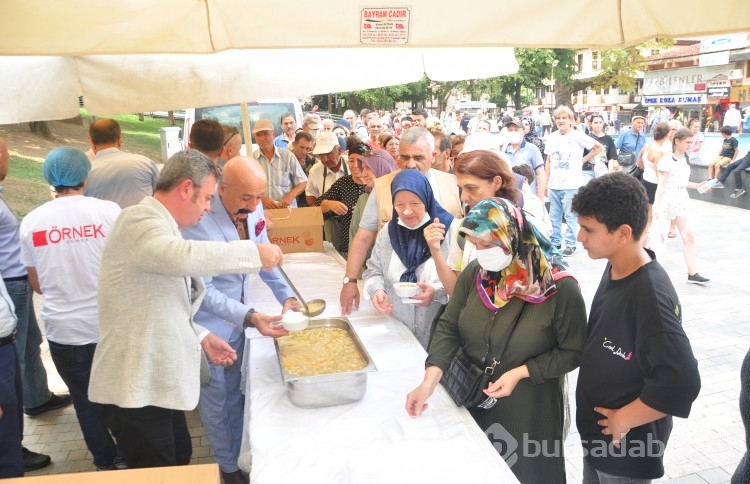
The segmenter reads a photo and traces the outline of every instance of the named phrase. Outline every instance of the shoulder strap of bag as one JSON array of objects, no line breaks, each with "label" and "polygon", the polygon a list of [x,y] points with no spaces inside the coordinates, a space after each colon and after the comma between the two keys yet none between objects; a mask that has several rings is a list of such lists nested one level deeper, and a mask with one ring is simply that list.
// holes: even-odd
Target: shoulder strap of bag
[{"label": "shoulder strap of bag", "polygon": [[485,369],[485,373],[491,374],[500,362],[509,342],[511,336],[515,329],[528,302],[524,301],[522,306],[515,318],[513,322],[506,331],[504,336],[493,359]]}]

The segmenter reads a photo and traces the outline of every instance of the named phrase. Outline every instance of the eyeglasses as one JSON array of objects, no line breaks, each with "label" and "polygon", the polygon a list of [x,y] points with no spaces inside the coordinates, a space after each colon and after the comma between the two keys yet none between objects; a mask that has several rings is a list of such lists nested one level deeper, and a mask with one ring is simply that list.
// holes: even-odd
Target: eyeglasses
[{"label": "eyeglasses", "polygon": [[224,140],[223,146],[226,146],[231,139],[236,135],[240,133],[240,132],[237,127],[236,128],[235,126],[233,131],[225,141]]}]

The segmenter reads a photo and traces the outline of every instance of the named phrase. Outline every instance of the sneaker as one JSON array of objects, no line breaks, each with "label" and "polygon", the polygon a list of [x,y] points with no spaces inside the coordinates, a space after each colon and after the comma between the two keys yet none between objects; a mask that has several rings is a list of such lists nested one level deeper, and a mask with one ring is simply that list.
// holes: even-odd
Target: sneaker
[{"label": "sneaker", "polygon": [[738,198],[746,193],[746,190],[744,189],[735,189],[732,195],[730,195],[730,198],[734,199]]},{"label": "sneaker", "polygon": [[688,283],[697,284],[702,285],[707,283],[711,280],[702,276],[698,273],[696,273],[692,275],[688,275]]},{"label": "sneaker", "polygon": [[576,248],[574,247],[566,247],[563,251],[562,253],[564,257],[569,257],[574,255],[576,251]]},{"label": "sneaker", "polygon": [[716,178],[707,181],[707,186],[711,187],[713,189],[719,189],[724,188],[724,185]]}]

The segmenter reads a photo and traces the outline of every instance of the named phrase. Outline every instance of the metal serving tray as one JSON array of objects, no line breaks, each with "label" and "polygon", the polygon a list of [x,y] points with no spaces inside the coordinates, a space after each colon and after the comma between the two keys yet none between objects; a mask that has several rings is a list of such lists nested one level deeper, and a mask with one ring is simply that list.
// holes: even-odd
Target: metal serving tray
[{"label": "metal serving tray", "polygon": [[367,378],[367,372],[378,371],[375,365],[347,318],[323,318],[310,320],[308,328],[340,328],[348,332],[358,350],[366,362],[366,366],[360,370],[345,372],[303,377],[292,376],[286,373],[282,365],[278,342],[274,340],[278,362],[287,391],[288,398],[294,405],[304,408],[317,408],[352,403],[363,399],[366,390]]}]

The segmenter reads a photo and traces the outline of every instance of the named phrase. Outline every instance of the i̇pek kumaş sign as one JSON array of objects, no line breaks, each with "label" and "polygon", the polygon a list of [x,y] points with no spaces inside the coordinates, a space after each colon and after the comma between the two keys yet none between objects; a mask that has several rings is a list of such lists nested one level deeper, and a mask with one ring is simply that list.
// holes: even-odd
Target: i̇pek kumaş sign
[{"label": "i\u0307pek kuma\u015f sign", "polygon": [[705,94],[687,94],[685,95],[674,95],[652,96],[644,96],[643,101],[643,105],[675,105],[698,104],[707,104],[707,99]]}]

